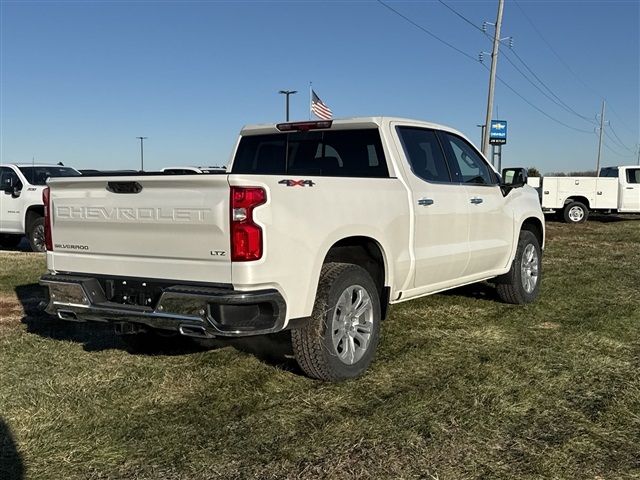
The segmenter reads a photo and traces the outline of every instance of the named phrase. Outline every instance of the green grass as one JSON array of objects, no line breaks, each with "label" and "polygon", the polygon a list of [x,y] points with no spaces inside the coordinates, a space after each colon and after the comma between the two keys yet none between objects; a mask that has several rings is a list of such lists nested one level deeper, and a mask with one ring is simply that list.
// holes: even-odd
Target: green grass
[{"label": "green grass", "polygon": [[[500,304],[490,286],[478,285],[397,305],[383,325],[377,360],[367,375],[350,383],[326,384],[303,377],[292,361],[273,362],[240,348],[227,347],[208,351],[183,349],[159,355],[131,355],[105,327],[65,323],[31,313],[26,316],[0,313],[0,419],[9,429],[18,453],[12,457],[9,443],[0,459],[0,469],[24,470],[25,478],[77,479],[344,478],[423,478],[446,479],[542,478],[599,479],[640,478],[640,223],[639,219],[607,223],[592,221],[579,227],[549,222],[542,294],[537,303],[523,307]],[[35,282],[44,264],[39,256],[0,256],[0,298],[12,297],[15,287]],[[36,290],[20,287],[31,298]]]}]

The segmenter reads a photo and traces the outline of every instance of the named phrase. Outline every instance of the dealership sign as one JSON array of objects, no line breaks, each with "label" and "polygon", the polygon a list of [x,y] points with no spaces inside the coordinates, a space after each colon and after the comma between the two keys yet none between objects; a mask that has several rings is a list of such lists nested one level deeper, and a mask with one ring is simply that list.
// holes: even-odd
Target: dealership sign
[{"label": "dealership sign", "polygon": [[490,125],[489,143],[493,145],[499,145],[506,144],[507,138],[507,121],[497,120],[493,120]]}]

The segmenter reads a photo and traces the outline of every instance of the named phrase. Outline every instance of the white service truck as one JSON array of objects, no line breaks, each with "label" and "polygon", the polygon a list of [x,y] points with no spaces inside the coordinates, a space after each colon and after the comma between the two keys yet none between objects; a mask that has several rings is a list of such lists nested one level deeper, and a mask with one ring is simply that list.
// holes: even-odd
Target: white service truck
[{"label": "white service truck", "polygon": [[[640,166],[617,166],[601,168],[598,177],[543,177],[540,188],[542,208],[545,213],[555,213],[563,220],[568,223],[581,223],[586,221],[590,212],[613,213],[640,213]],[[535,178],[528,178],[531,186],[535,182]]]},{"label": "white service truck", "polygon": [[388,305],[480,281],[492,280],[502,300],[519,305],[534,301],[540,290],[544,219],[535,190],[526,185],[525,169],[505,171],[506,184],[481,154],[461,133],[443,126],[401,118],[369,117],[338,120],[249,126],[242,129],[232,161],[225,172],[192,175],[160,174],[49,180],[46,194],[47,274],[40,278],[51,294],[47,312],[66,320],[111,322],[131,345],[159,333],[205,338],[263,335],[290,329],[294,355],[306,374],[323,380],[339,380],[360,375],[372,361]]},{"label": "white service truck", "polygon": [[72,168],[56,165],[21,164],[0,164],[0,246],[12,248],[17,246],[22,238],[26,235],[32,250],[38,252],[45,251],[44,230],[44,210],[42,195],[47,178],[66,176],[80,176],[79,172]]}]

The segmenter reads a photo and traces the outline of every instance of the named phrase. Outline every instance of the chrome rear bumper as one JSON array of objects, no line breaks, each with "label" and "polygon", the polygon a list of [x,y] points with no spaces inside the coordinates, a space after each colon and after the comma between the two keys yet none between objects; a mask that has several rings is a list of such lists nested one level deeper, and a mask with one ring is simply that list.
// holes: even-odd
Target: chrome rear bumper
[{"label": "chrome rear bumper", "polygon": [[139,324],[156,329],[172,330],[189,336],[212,337],[218,336],[233,337],[266,334],[282,330],[285,324],[286,304],[279,292],[274,289],[245,292],[226,288],[200,286],[174,285],[163,288],[159,298],[154,306],[142,306],[109,301],[101,284],[96,278],[72,275],[51,274],[42,276],[40,284],[49,288],[49,301],[45,312],[65,320]]}]

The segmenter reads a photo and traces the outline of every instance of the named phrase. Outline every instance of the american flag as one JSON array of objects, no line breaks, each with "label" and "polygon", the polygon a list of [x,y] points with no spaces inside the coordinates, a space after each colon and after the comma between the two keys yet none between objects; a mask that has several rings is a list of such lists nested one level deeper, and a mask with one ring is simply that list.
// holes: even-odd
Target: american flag
[{"label": "american flag", "polygon": [[311,112],[319,118],[323,120],[332,120],[332,112],[330,108],[320,100],[316,93],[312,90]]}]

